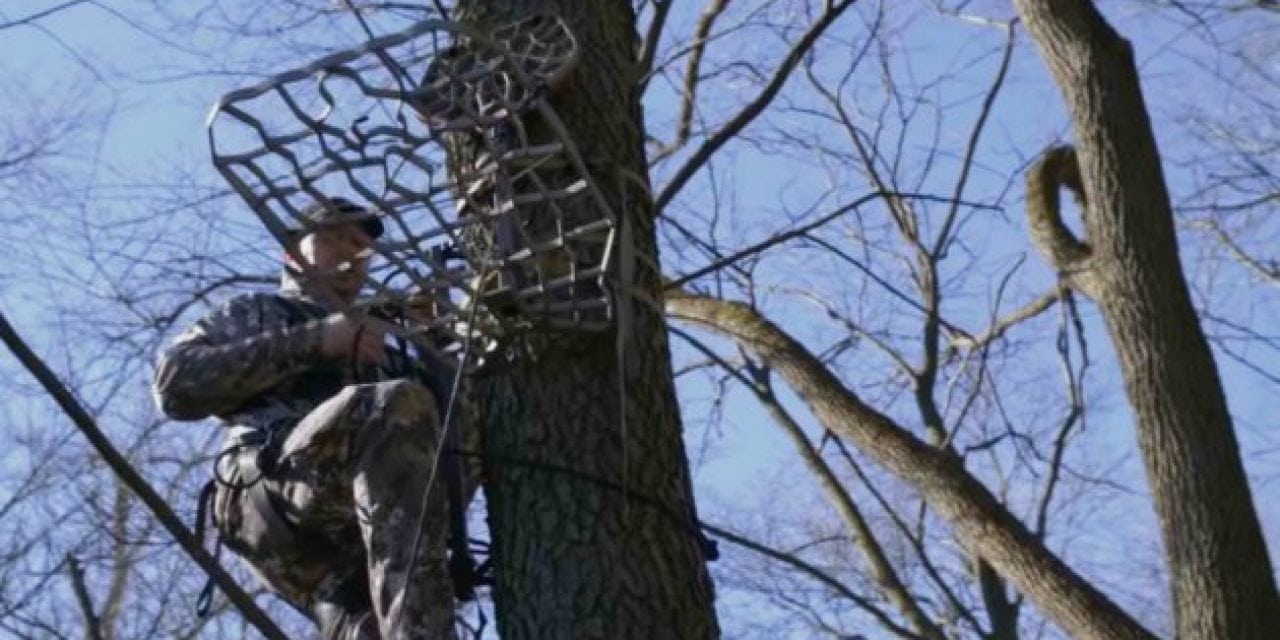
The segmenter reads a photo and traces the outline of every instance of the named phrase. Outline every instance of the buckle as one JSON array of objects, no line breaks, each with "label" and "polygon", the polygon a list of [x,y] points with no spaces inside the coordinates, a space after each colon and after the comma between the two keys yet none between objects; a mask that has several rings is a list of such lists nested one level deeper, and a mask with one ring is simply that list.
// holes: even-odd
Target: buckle
[{"label": "buckle", "polygon": [[258,446],[268,444],[271,440],[271,431],[264,429],[254,429],[243,431],[232,436],[234,446]]}]

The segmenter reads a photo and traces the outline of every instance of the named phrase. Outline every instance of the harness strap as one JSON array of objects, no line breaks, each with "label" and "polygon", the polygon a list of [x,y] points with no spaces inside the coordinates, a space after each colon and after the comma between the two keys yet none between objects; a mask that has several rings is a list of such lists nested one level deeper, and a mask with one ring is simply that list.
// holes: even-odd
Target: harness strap
[{"label": "harness strap", "polygon": [[[210,479],[202,488],[197,499],[197,506],[194,533],[200,545],[204,548],[204,534],[207,522],[216,526],[217,519],[215,503],[216,499],[217,479]],[[206,618],[211,610],[212,599],[216,586],[215,582],[210,575],[195,601],[195,612],[198,618]],[[222,546],[220,533],[215,533],[213,557],[217,562]]]},{"label": "harness strap", "polygon": [[[202,487],[198,495],[195,525],[195,535],[203,547],[205,530],[211,525],[215,532],[213,557],[217,560],[224,545],[217,515],[217,490],[220,485],[228,489],[242,490],[271,530],[292,531],[293,527],[281,515],[272,501],[265,485],[261,481],[275,471],[277,466],[278,440],[275,429],[237,429],[229,438],[229,445],[215,457],[213,478]],[[204,619],[210,612],[216,585],[211,576],[202,588],[195,602],[195,614]],[[233,461],[230,477],[223,476],[223,461],[229,457],[233,459],[253,447],[258,447],[257,453],[250,459],[241,458]],[[249,480],[242,479],[246,473],[253,475]]]},{"label": "harness strap", "polygon": [[[475,599],[475,587],[480,584],[476,563],[472,556],[468,545],[466,484],[465,471],[461,457],[456,455],[446,455],[442,461],[444,468],[444,485],[448,494],[448,501],[450,524],[449,545],[451,549],[448,565],[455,596],[460,602],[468,602]],[[446,447],[445,451],[456,451],[460,449],[460,433],[451,424],[444,426],[445,438],[441,446]],[[450,416],[450,423],[456,422],[456,416]]]}]

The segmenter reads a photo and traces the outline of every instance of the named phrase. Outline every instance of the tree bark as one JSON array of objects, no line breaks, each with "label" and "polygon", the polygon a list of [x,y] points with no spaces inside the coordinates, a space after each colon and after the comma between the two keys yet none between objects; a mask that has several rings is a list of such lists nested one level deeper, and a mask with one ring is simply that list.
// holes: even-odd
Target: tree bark
[{"label": "tree bark", "polygon": [[[1216,365],[1196,315],[1180,265],[1171,206],[1130,45],[1114,31],[1090,2],[1083,0],[1016,0],[1018,10],[1037,43],[1070,108],[1079,148],[1078,170],[1085,203],[1086,246],[1070,237],[1064,226],[1040,223],[1041,229],[1057,228],[1058,247],[1041,247],[1049,259],[1099,305],[1118,354],[1128,396],[1136,414],[1138,438],[1161,526],[1171,577],[1178,638],[1242,639],[1280,637],[1280,602]],[[1057,216],[1055,186],[1030,185],[1028,203],[1035,227],[1035,217]],[[1046,168],[1031,177],[1064,173]],[[1056,149],[1045,158],[1050,162],[1064,153]]]},{"label": "tree bark", "polygon": [[974,550],[1073,638],[1154,639],[1151,634],[1053,554],[976,479],[965,470],[957,457],[925,443],[884,415],[867,406],[803,346],[745,304],[668,291],[666,303],[669,315],[726,335],[753,352],[782,376],[825,428],[851,442],[880,465],[915,488],[923,498],[952,528],[965,548]]},{"label": "tree bark", "polygon": [[[665,322],[660,310],[635,303],[622,347],[626,367],[621,371],[616,331],[530,337],[528,350],[474,381],[472,401],[483,426],[485,481],[496,583],[493,590],[499,632],[503,638],[611,639],[712,638],[719,634],[713,607],[713,590],[700,541],[671,369]],[[634,15],[629,3],[621,0],[465,0],[458,3],[457,19],[487,29],[537,14],[561,15],[581,44],[581,61],[566,85],[550,96],[610,203],[629,227],[638,264],[657,264],[653,209],[645,185],[625,186],[619,175],[646,177],[637,66]],[[651,269],[638,269],[632,288],[642,297],[661,300],[660,280]],[[476,151],[464,143],[450,150],[455,159]],[[588,207],[590,203],[570,201],[569,207]]]}]

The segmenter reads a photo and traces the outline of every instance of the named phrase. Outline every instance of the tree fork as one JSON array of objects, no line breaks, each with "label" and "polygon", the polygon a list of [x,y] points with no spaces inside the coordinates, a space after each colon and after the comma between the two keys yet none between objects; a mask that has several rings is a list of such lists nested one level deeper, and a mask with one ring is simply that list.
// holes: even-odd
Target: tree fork
[{"label": "tree fork", "polygon": [[851,442],[879,465],[911,485],[953,529],[966,548],[973,549],[1050,618],[1073,637],[1118,640],[1155,640],[1147,630],[1059,559],[964,468],[959,458],[924,442],[870,406],[842,384],[821,361],[773,323],[744,303],[725,301],[676,290],[667,292],[667,313],[678,320],[691,322],[729,337],[756,354],[784,378],[824,428]]},{"label": "tree fork", "polygon": [[[1017,9],[1035,40],[1070,108],[1078,143],[1078,167],[1037,167],[1029,178],[1028,210],[1033,230],[1055,228],[1053,247],[1038,243],[1053,266],[1099,305],[1116,349],[1137,423],[1138,438],[1162,531],[1171,576],[1177,636],[1185,640],[1275,638],[1280,631],[1280,600],[1216,365],[1196,315],[1179,259],[1172,209],[1130,44],[1111,28],[1092,3],[1085,0],[1016,0]],[[1085,198],[1087,246],[1063,234],[1056,207],[1058,183],[1040,184],[1052,176],[1070,178],[1077,169]],[[1058,149],[1047,154],[1045,162],[1065,162],[1065,151]],[[1088,258],[1063,265],[1066,256]]]}]

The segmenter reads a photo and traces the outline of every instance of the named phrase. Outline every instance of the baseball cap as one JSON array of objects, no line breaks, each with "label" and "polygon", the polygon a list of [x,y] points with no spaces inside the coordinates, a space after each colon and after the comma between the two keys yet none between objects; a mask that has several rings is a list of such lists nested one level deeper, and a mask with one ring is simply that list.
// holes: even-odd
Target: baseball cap
[{"label": "baseball cap", "polygon": [[319,228],[347,223],[357,223],[375,240],[384,233],[384,225],[375,212],[341,197],[331,197],[310,204],[301,211],[299,217],[300,227],[288,230],[291,237],[298,238],[314,231]]}]

